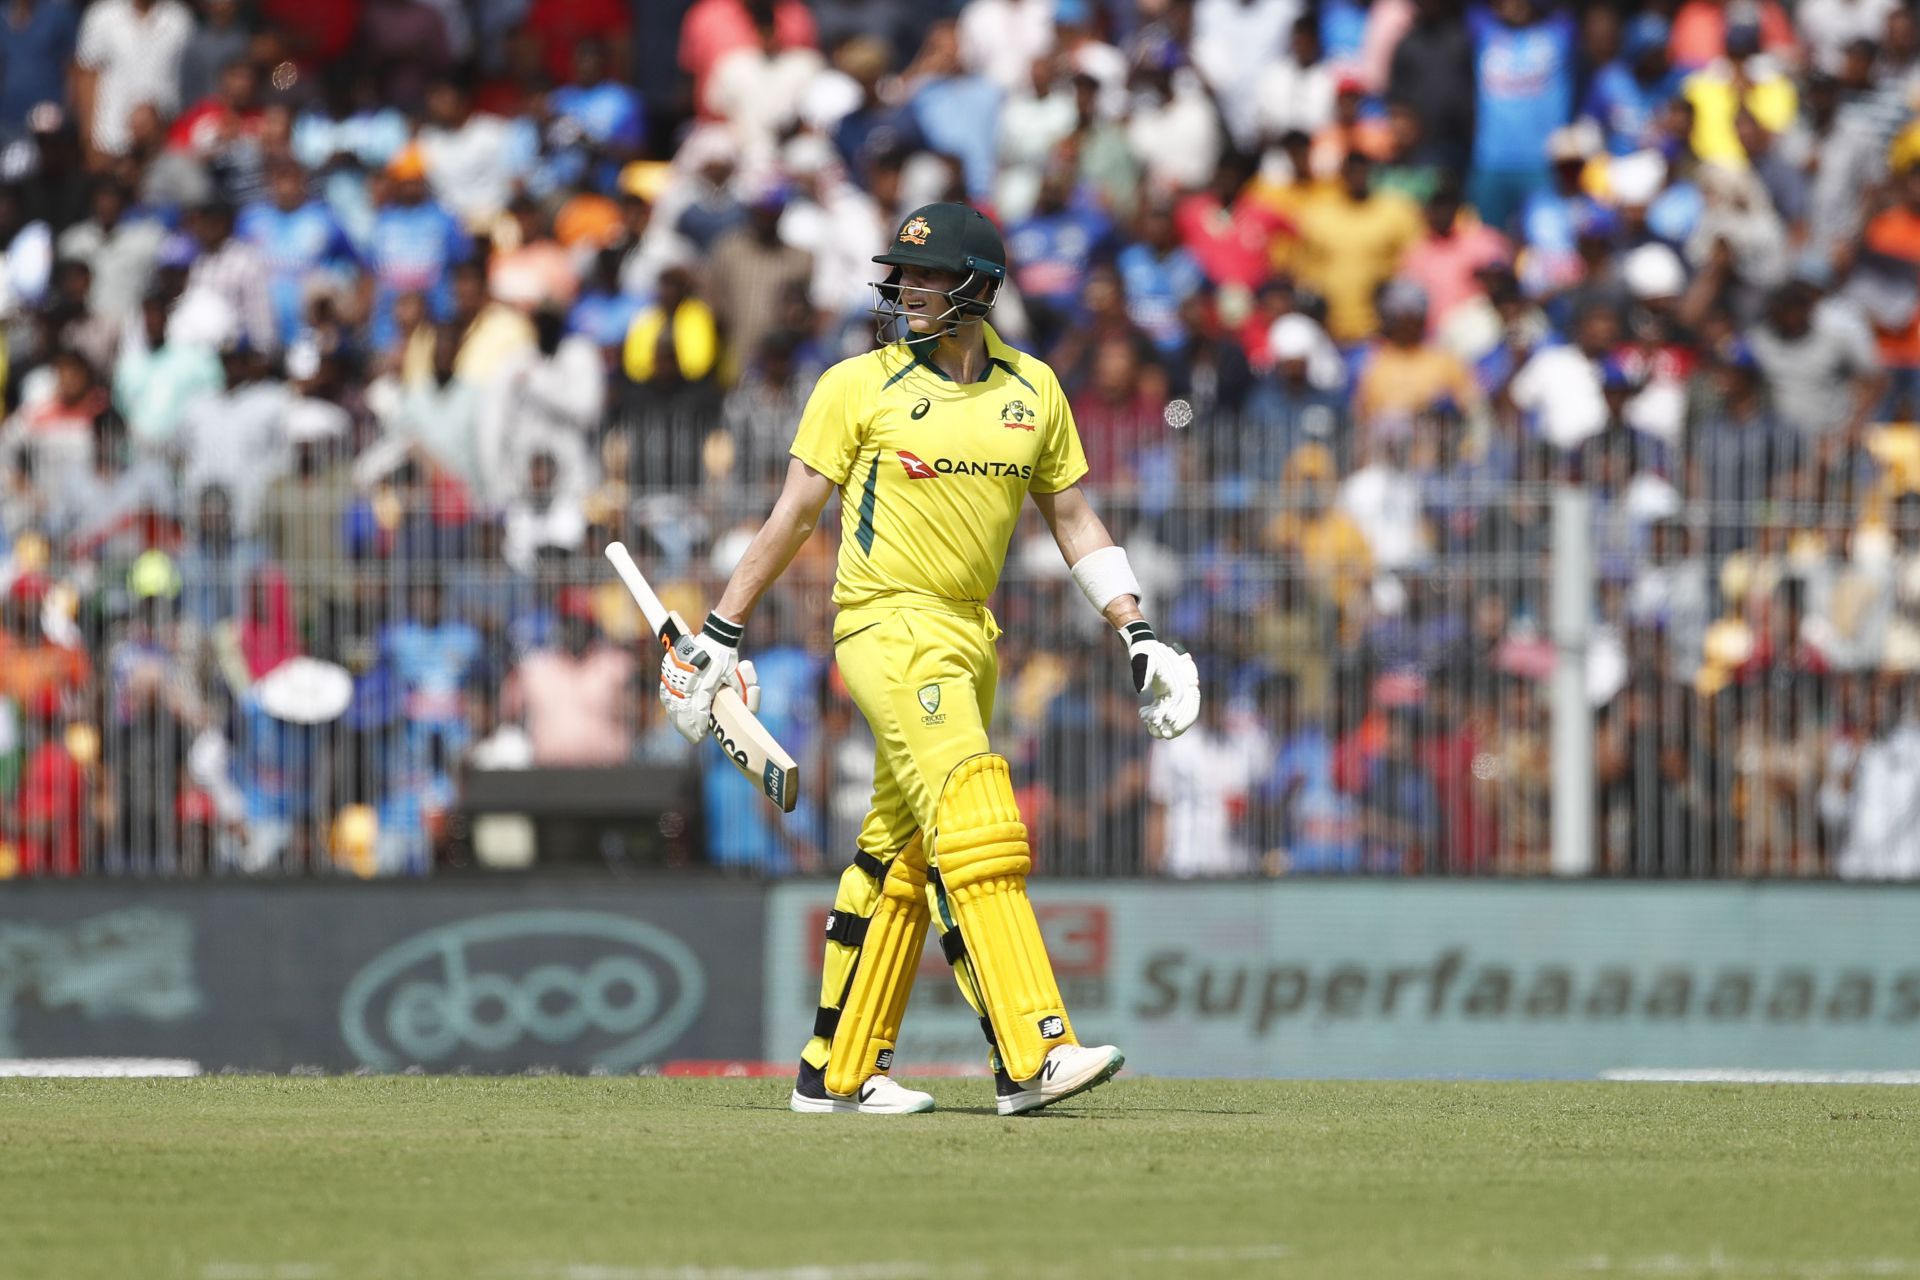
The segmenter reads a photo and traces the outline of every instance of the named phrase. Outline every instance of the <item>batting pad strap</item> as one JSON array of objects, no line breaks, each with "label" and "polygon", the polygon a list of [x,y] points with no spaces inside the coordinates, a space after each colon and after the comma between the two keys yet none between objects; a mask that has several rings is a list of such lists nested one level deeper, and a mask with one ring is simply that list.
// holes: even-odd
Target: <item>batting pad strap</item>
[{"label": "batting pad strap", "polygon": [[1124,549],[1115,544],[1086,554],[1070,568],[1072,577],[1097,612],[1103,614],[1114,600],[1126,595],[1141,596],[1141,588],[1130,566]]},{"label": "batting pad strap", "polygon": [[956,927],[941,934],[939,940],[942,952],[950,966],[956,966],[967,958],[967,950],[964,939]]},{"label": "batting pad strap", "polygon": [[935,855],[952,917],[965,942],[966,953],[994,1033],[993,1037],[1014,1080],[1026,1081],[1040,1073],[1047,1052],[1056,1045],[1075,1041],[1025,885],[1031,862],[1026,828],[1020,819],[1006,759],[992,753],[966,759],[950,776],[938,804]]},{"label": "batting pad strap", "polygon": [[864,851],[856,851],[852,861],[854,866],[877,882],[883,880],[887,873],[887,863],[879,858]]},{"label": "batting pad strap", "polygon": [[869,930],[869,920],[850,914],[836,911],[829,914],[824,935],[828,941],[854,947],[861,946]]}]

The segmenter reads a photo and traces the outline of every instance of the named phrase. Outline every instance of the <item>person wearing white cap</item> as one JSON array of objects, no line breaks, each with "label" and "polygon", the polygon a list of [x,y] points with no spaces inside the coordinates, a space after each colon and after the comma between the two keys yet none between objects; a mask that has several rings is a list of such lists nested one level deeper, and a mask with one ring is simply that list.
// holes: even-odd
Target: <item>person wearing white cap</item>
[{"label": "person wearing white cap", "polygon": [[1287,459],[1301,444],[1316,443],[1344,458],[1349,442],[1347,399],[1342,384],[1341,361],[1325,331],[1308,316],[1295,312],[1278,318],[1269,332],[1268,353],[1273,363],[1271,371],[1256,384],[1247,399],[1240,450],[1243,469],[1265,482],[1279,482]]},{"label": "person wearing white cap", "polygon": [[341,533],[343,517],[355,491],[346,456],[346,439],[352,419],[340,406],[308,397],[288,407],[283,430],[294,452],[292,472],[271,483],[261,503],[260,531],[276,562],[314,586],[314,595],[343,592],[348,582],[342,572]]},{"label": "person wearing white cap", "polygon": [[1698,307],[1687,304],[1688,277],[1679,255],[1666,245],[1656,242],[1640,246],[1624,256],[1621,275],[1634,304],[1631,314],[1632,337],[1639,346],[1639,367],[1644,383],[1625,406],[1623,416],[1632,429],[1646,434],[1671,447],[1679,445],[1687,398],[1686,374],[1693,362],[1689,351],[1696,345],[1688,330]]}]

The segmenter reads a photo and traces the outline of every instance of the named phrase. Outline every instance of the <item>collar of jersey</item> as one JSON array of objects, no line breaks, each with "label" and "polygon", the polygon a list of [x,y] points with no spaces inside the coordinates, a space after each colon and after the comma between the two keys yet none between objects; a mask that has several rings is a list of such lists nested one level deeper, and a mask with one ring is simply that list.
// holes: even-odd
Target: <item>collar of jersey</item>
[{"label": "collar of jersey", "polygon": [[[1011,358],[1016,352],[997,336],[991,325],[983,323],[983,337],[989,358],[975,382],[984,384],[998,367],[1031,389],[1031,385],[1014,367]],[[955,380],[927,358],[926,353],[933,346],[931,342],[919,344],[902,340],[902,344],[912,355],[912,360],[888,379],[886,386],[891,387],[917,368],[924,368],[942,380],[951,383]]]}]

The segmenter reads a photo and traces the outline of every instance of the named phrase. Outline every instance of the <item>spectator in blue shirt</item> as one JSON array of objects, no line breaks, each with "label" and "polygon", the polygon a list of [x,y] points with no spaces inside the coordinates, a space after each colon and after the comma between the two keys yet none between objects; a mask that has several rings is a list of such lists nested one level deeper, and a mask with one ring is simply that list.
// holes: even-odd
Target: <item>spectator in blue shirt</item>
[{"label": "spectator in blue shirt", "polygon": [[1071,166],[1055,163],[1044,175],[1034,211],[1009,229],[1007,244],[1015,280],[1032,322],[1036,349],[1049,350],[1079,313],[1081,296],[1091,267],[1106,254],[1113,227],[1105,213],[1087,203],[1071,200],[1074,177]]},{"label": "spectator in blue shirt", "polygon": [[1360,814],[1353,798],[1340,790],[1335,781],[1335,745],[1320,718],[1302,707],[1297,679],[1285,672],[1268,676],[1258,691],[1259,711],[1270,736],[1274,762],[1253,789],[1254,815],[1263,851],[1285,860],[1270,870],[1298,873],[1346,873],[1362,870]]},{"label": "spectator in blue shirt", "polygon": [[1435,853],[1440,821],[1437,793],[1430,775],[1420,763],[1416,748],[1418,710],[1411,706],[1388,707],[1384,715],[1384,735],[1379,752],[1363,765],[1362,783],[1358,797],[1367,868],[1377,872],[1417,871]]},{"label": "spectator in blue shirt", "polygon": [[66,74],[74,56],[79,19],[70,0],[11,0],[0,15],[0,134],[10,139],[26,134],[29,113],[42,102],[64,107],[67,102]]},{"label": "spectator in blue shirt", "polygon": [[574,52],[573,83],[553,90],[548,100],[553,116],[575,122],[585,137],[604,154],[615,159],[630,159],[642,146],[645,136],[645,116],[642,100],[632,88],[612,78],[607,49],[601,41],[589,40],[581,42]]},{"label": "spectator in blue shirt", "polygon": [[860,37],[848,42],[836,57],[841,70],[856,82],[860,95],[859,103],[834,126],[831,139],[859,185],[869,186],[869,171],[873,161],[881,155],[899,151],[912,152],[925,146],[916,115],[909,104],[890,103],[881,96],[880,86],[892,68],[890,52],[884,42],[872,37]]},{"label": "spectator in blue shirt", "polygon": [[444,321],[451,313],[450,269],[470,255],[472,245],[453,215],[428,196],[424,162],[416,145],[407,147],[388,167],[392,195],[376,216],[371,256],[376,285],[371,337],[376,349],[385,350],[399,337],[393,318],[394,303],[404,293],[419,292],[426,298],[435,319]]},{"label": "spectator in blue shirt", "polygon": [[1169,206],[1157,201],[1143,212],[1138,229],[1139,239],[1120,251],[1115,263],[1125,292],[1128,315],[1165,355],[1178,349],[1187,337],[1179,316],[1182,304],[1206,283],[1199,263],[1181,243]]},{"label": "spectator in blue shirt", "polygon": [[1588,88],[1581,113],[1597,122],[1603,131],[1607,148],[1615,156],[1659,146],[1662,136],[1659,126],[1660,111],[1679,91],[1682,74],[1672,67],[1667,52],[1669,25],[1663,16],[1651,12],[1637,15],[1628,24],[1623,35],[1621,56],[1599,68]]},{"label": "spectator in blue shirt", "polygon": [[997,173],[998,122],[1002,93],[995,83],[983,76],[969,73],[962,67],[954,22],[945,21],[930,28],[915,67],[909,68],[908,77],[922,76],[910,104],[917,127],[931,149],[960,159],[970,199],[990,199]]},{"label": "spectator in blue shirt", "polygon": [[[783,826],[790,832],[814,830],[817,824],[810,795],[802,799],[802,809],[784,821],[762,798],[758,784],[733,768],[708,766],[703,773],[704,812],[709,856],[720,866],[767,874],[788,874],[817,867],[821,852],[782,837]],[[815,696],[825,670],[825,659],[799,642],[779,603],[768,597],[755,616],[756,633],[764,635],[767,647],[754,654],[753,665],[762,682],[762,699],[757,714],[763,726],[793,754],[803,760],[818,729],[819,702]]]},{"label": "spectator in blue shirt", "polygon": [[1531,193],[1546,183],[1545,145],[1550,132],[1567,122],[1573,110],[1576,42],[1575,20],[1565,11],[1539,12],[1532,0],[1498,0],[1492,8],[1476,8],[1468,15],[1477,68],[1476,127],[1470,195],[1484,222],[1503,230]]},{"label": "spectator in blue shirt", "polygon": [[634,89],[612,77],[608,50],[601,40],[585,40],[574,51],[572,83],[551,90],[546,99],[550,115],[545,131],[545,154],[528,184],[541,195],[586,181],[602,191],[611,187],[621,165],[639,155],[645,140],[644,101]]},{"label": "spectator in blue shirt", "polygon": [[239,214],[236,235],[256,245],[267,263],[274,321],[281,347],[291,346],[305,325],[305,298],[308,287],[321,273],[358,269],[359,254],[325,202],[310,197],[304,172],[296,162],[282,160],[270,166],[268,178],[269,200],[250,204]]},{"label": "spectator in blue shirt", "polygon": [[483,648],[480,634],[469,622],[446,615],[443,590],[438,582],[428,580],[414,592],[413,616],[393,623],[386,630],[380,645],[383,659],[398,683],[410,734],[421,747],[436,737],[456,752],[467,740],[465,693],[480,663]]},{"label": "spectator in blue shirt", "polygon": [[622,290],[619,277],[626,250],[617,246],[601,250],[595,257],[580,294],[567,316],[567,332],[584,334],[612,357],[623,346],[627,332],[648,299]]}]

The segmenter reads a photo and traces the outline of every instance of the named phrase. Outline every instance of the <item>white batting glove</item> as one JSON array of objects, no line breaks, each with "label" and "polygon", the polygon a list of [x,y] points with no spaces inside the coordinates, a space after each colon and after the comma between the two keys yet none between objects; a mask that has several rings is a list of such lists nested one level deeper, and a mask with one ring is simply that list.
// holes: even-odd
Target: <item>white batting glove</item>
[{"label": "white batting glove", "polygon": [[752,711],[758,707],[759,689],[751,663],[739,661],[737,646],[740,634],[739,626],[711,615],[701,633],[685,635],[666,653],[661,666],[659,697],[671,724],[688,741],[697,742],[709,734],[713,700],[719,690],[731,682]]},{"label": "white batting glove", "polygon": [[1159,641],[1147,622],[1137,621],[1127,624],[1122,633],[1127,644],[1134,687],[1147,701],[1138,711],[1151,735],[1165,740],[1177,737],[1193,724],[1198,717],[1201,699],[1196,664],[1184,648]]}]

